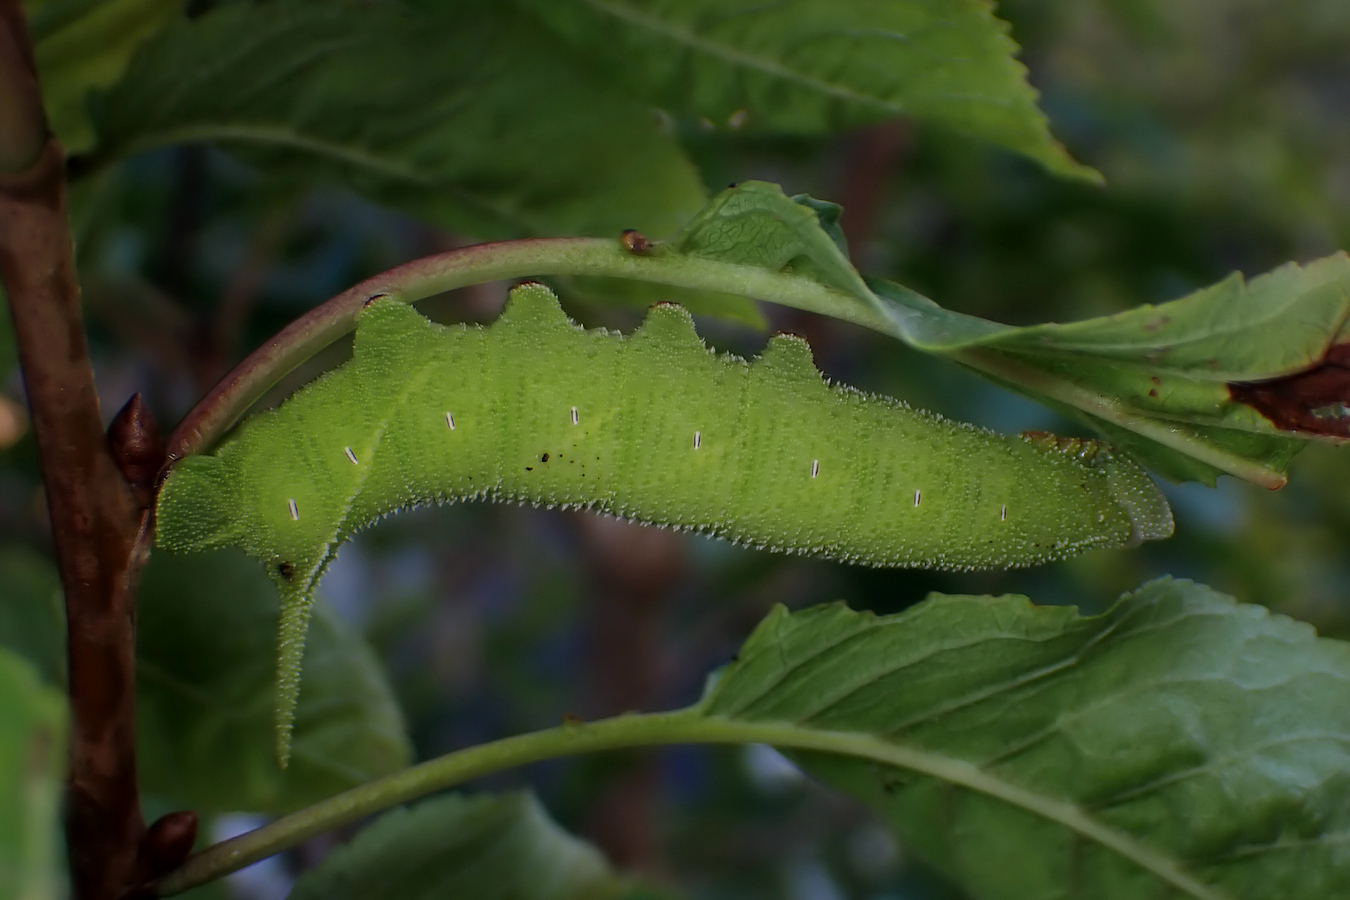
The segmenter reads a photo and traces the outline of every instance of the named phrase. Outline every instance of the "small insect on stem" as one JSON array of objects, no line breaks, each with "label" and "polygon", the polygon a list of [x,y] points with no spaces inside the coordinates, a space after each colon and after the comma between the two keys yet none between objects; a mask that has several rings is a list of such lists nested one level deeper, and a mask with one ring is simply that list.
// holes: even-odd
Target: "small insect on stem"
[{"label": "small insect on stem", "polygon": [[294,498],[288,498],[288,507],[290,515],[293,521],[298,521],[299,517],[297,505]]},{"label": "small insect on stem", "polygon": [[456,427],[455,422],[453,416],[451,412],[447,411],[445,415],[447,425],[449,429],[453,431]]},{"label": "small insect on stem", "polygon": [[913,505],[915,508],[919,507],[921,500],[921,489],[916,489],[914,493]]},{"label": "small insect on stem", "polygon": [[818,474],[819,468],[819,460],[813,460],[811,468],[811,478],[816,478]]},{"label": "small insect on stem", "polygon": [[701,432],[695,430],[693,437],[693,448],[696,450],[700,448],[701,442]]},{"label": "small insect on stem", "polygon": [[572,406],[570,410],[570,414],[571,422],[574,426],[578,424],[578,409],[576,406]]},{"label": "small insect on stem", "polygon": [[359,461],[350,447],[344,447],[344,453],[345,455],[353,465],[359,465]]},{"label": "small insect on stem", "polygon": [[652,244],[642,233],[634,229],[627,229],[622,232],[620,237],[621,241],[628,251],[635,254],[644,254],[651,250]]}]

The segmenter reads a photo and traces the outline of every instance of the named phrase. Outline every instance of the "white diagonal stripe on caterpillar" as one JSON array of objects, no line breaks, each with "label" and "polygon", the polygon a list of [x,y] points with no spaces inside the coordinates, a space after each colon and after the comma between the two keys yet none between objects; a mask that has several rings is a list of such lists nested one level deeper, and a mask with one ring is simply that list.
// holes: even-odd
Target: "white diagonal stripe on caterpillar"
[{"label": "white diagonal stripe on caterpillar", "polygon": [[359,462],[350,446],[344,448],[344,452],[346,456],[353,465],[359,465]]},{"label": "white diagonal stripe on caterpillar", "polygon": [[288,498],[288,507],[291,519],[298,522],[299,517],[297,505],[294,498]]}]

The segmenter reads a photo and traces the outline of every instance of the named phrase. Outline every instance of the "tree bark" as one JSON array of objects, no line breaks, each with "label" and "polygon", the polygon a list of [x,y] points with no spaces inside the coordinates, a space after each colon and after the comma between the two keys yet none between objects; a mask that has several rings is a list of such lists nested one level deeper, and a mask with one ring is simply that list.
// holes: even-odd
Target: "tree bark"
[{"label": "tree bark", "polygon": [[[119,470],[105,439],[79,305],[79,295],[65,205],[64,153],[47,135],[26,27],[17,0],[0,0],[0,110],[29,133],[5,135],[8,170],[0,176],[0,275],[8,297],[38,449],[66,602],[71,720],[70,768],[66,801],[66,827],[74,894],[80,900],[116,900],[137,884],[136,855],[145,830],[139,805],[135,763],[133,581],[144,556],[145,513]],[[39,154],[24,165],[25,146],[36,145]]]}]

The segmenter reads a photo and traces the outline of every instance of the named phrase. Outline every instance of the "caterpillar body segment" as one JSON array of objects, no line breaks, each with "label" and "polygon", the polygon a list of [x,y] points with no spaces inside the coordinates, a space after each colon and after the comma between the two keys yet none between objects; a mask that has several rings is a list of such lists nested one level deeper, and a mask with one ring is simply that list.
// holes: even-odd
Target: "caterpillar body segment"
[{"label": "caterpillar body segment", "polygon": [[215,454],[181,460],[166,480],[159,499],[159,545],[176,551],[238,546],[265,564],[280,589],[283,606],[278,722],[284,735],[294,707],[305,624],[316,583],[343,540],[394,510],[419,505],[483,498],[596,509],[633,520],[705,532],[754,546],[875,565],[960,569],[1032,565],[1098,547],[1118,547],[1171,534],[1171,512],[1151,478],[1098,442],[996,434],[823,381],[803,339],[777,335],[754,363],[708,351],[683,308],[659,304],[631,337],[581,329],[571,322],[542,284],[516,287],[502,317],[490,326],[439,326],[394,299],[376,299],[360,315],[353,359],[295,394],[279,408],[249,419]]}]

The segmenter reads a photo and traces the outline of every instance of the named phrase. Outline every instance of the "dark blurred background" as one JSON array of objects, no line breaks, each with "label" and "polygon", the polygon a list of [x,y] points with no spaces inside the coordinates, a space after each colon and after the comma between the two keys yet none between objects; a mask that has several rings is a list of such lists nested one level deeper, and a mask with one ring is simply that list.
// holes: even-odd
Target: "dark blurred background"
[{"label": "dark blurred background", "polygon": [[[863,272],[895,279],[954,309],[1012,324],[1078,319],[1178,297],[1239,269],[1250,275],[1350,246],[1350,5],[1342,0],[1010,0],[1002,3],[1056,133],[1076,157],[1106,174],[1105,189],[1056,180],[1021,159],[937,130],[895,121],[827,140],[758,140],[696,122],[674,122],[710,189],[754,177],[842,203],[852,255]],[[1121,593],[1163,573],[1195,579],[1344,637],[1350,629],[1350,455],[1315,445],[1295,461],[1289,486],[1276,494],[1225,478],[1217,487],[1165,486],[1178,518],[1175,538],[1133,550],[1100,552],[1028,571],[968,573],[865,569],[761,553],[583,514],[479,504],[420,510],[385,521],[347,546],[322,585],[323,601],[367,636],[385,663],[421,758],[562,720],[685,705],[775,602],[797,607],[838,599],[879,612],[899,611],[930,593],[1025,593],[1037,601],[1099,610]],[[283,191],[222,151],[193,146],[142,156],[74,197],[87,312],[106,417],[138,389],[167,426],[248,350],[305,309],[378,270],[468,241],[337,191]],[[959,897],[921,866],[866,811],[807,782],[773,750],[682,748],[563,761],[492,779],[489,787],[532,784],[561,823],[597,842],[615,862],[692,897],[917,900]],[[764,308],[771,328],[806,334],[825,373],[850,384],[1000,430],[1078,430],[1044,409],[871,332],[788,310]],[[19,377],[10,375],[0,411],[0,524],[5,540],[47,552],[35,447],[24,423]],[[235,897],[273,898],[336,840],[327,837],[233,879]],[[422,308],[440,320],[491,321],[508,286],[486,285],[431,300]],[[719,320],[699,320],[708,342],[743,355],[756,354],[769,333]],[[585,324],[632,328],[642,311],[573,303],[569,311]],[[289,385],[343,358],[337,346]],[[217,833],[249,824],[233,818],[216,822]]]}]

